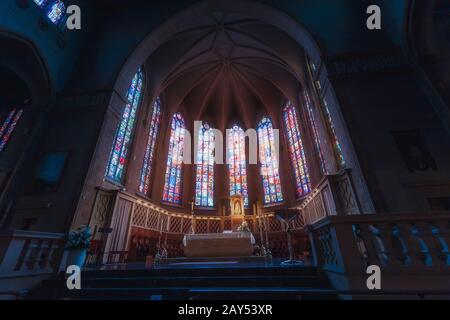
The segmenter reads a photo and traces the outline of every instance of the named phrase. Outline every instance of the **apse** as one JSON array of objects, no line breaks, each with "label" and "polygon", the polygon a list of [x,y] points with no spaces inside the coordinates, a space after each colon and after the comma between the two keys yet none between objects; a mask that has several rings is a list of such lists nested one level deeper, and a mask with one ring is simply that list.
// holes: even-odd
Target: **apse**
[{"label": "apse", "polygon": [[[145,88],[145,101],[150,107],[144,111],[149,124],[139,191],[157,201],[162,200],[163,204],[188,207],[191,202],[198,209],[219,209],[222,200],[234,194],[243,195],[247,210],[258,200],[266,204],[288,205],[287,199],[306,196],[311,191],[311,182],[300,128],[304,123],[298,119],[301,115],[297,110],[301,105],[307,67],[306,55],[300,45],[280,29],[248,15],[226,12],[214,12],[196,19],[192,20],[180,31],[153,52],[142,67],[139,85]],[[227,168],[214,163],[214,156],[212,128],[222,131],[234,130],[234,145],[226,156],[231,164]],[[199,132],[201,149],[193,156],[200,164],[193,166],[175,164],[181,159],[185,141],[184,129],[192,133],[194,121],[203,121]],[[249,129],[258,131],[260,165],[254,166],[248,165],[248,139],[240,140],[239,135]],[[120,182],[122,171],[116,178],[110,170],[112,161],[125,171],[128,151],[114,146],[108,169],[107,177]],[[276,152],[272,139],[279,129],[286,138],[282,144],[284,156],[279,160],[269,154]],[[158,137],[168,137],[162,154],[154,155]],[[134,122],[121,133],[126,141]],[[131,112],[141,103],[130,100]],[[309,165],[321,166],[312,160]],[[136,75],[129,90],[135,86]],[[113,154],[123,152],[122,158]],[[308,147],[314,145],[308,140]],[[316,140],[316,149],[320,143]]]},{"label": "apse", "polygon": [[175,112],[183,106],[189,111],[189,117],[193,119],[212,119],[212,125],[223,132],[234,121],[241,123],[246,128],[254,128],[257,120],[264,112],[275,119],[287,98],[296,101],[300,87],[303,51],[292,39],[280,30],[261,21],[244,15],[229,13],[214,13],[195,20],[183,31],[178,33],[149,57],[147,67],[150,72],[150,80],[155,87],[155,92],[165,97],[165,103],[169,114]]}]

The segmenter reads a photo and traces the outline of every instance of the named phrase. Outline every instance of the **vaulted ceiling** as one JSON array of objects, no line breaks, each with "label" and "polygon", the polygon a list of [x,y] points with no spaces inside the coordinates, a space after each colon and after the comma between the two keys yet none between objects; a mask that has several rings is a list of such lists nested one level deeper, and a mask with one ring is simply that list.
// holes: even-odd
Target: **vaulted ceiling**
[{"label": "vaulted ceiling", "polygon": [[304,56],[302,48],[293,40],[279,29],[247,16],[236,14],[228,14],[217,12],[207,16],[194,19],[188,27],[159,48],[148,60],[148,69],[151,81],[164,98],[170,114],[184,107],[192,119],[202,119],[210,121],[217,128],[224,130],[233,121],[241,122],[245,127],[254,127],[256,119],[260,113],[267,113],[272,117],[276,117],[283,103],[287,98],[295,100],[300,88],[299,82],[303,73],[303,65]]}]

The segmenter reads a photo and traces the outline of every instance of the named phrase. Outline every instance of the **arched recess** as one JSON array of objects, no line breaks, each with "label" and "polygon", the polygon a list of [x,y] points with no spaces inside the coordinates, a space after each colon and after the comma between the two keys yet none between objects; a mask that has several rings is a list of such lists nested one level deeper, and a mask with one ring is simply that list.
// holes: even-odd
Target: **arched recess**
[{"label": "arched recess", "polygon": [[[322,52],[318,43],[311,34],[303,25],[288,14],[275,8],[256,1],[241,1],[235,0],[225,1],[214,0],[212,1],[201,1],[173,16],[146,36],[131,54],[120,70],[113,90],[119,97],[124,94],[136,70],[147,63],[148,58],[171,39],[183,32],[192,21],[192,17],[197,17],[209,15],[214,12],[234,13],[251,16],[283,31],[299,45],[305,51],[309,58],[316,65],[325,69],[321,59]],[[341,134],[346,136],[345,140],[349,142],[346,147],[346,153],[350,154],[348,162],[358,171],[357,178],[360,184],[365,184],[363,177],[344,122],[341,116],[336,119],[342,129]],[[109,150],[112,138],[107,135],[111,130],[105,127],[113,128],[115,124],[108,124],[108,119],[105,120],[100,138],[101,143],[106,147],[98,147],[97,150]],[[161,94],[162,82],[166,79],[161,79],[152,81],[149,90],[153,98]],[[110,110],[121,110],[124,99],[113,95],[109,105]],[[88,212],[84,212],[77,216],[72,224],[78,225],[87,221],[89,217]],[[106,165],[101,155],[94,158],[97,162],[90,167],[102,168]],[[330,104],[330,108],[337,108],[336,113],[340,115],[339,104],[333,93],[333,100]],[[89,195],[82,200],[94,203],[93,191],[85,190],[84,194]],[[300,93],[303,86],[307,87],[300,73],[297,79]],[[288,99],[298,102],[298,96],[286,93]],[[372,211],[371,201],[367,201],[366,211]],[[273,114],[271,118],[277,123],[280,119]],[[168,110],[167,114],[171,114],[173,110]],[[282,102],[280,101],[279,107],[281,111]],[[366,199],[371,197],[365,194]],[[88,183],[92,186],[96,183]],[[360,188],[365,191],[368,188]]]},{"label": "arched recess", "polygon": [[0,106],[2,115],[12,109],[21,110],[21,115],[4,150],[0,154],[0,169],[1,173],[0,184],[0,228],[16,227],[25,228],[24,221],[25,215],[14,215],[14,221],[12,214],[16,208],[20,195],[26,188],[26,182],[33,175],[29,168],[34,168],[33,162],[42,123],[44,119],[46,110],[52,100],[51,84],[47,66],[39,51],[30,40],[26,39],[19,35],[0,29],[0,47],[8,50],[0,50],[0,70],[2,74],[0,78],[0,92],[2,99]]}]

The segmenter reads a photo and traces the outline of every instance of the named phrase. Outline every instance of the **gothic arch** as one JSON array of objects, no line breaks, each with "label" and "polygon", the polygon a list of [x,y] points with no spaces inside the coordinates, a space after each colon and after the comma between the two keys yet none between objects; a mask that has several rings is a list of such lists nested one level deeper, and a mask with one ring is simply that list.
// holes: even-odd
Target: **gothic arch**
[{"label": "gothic arch", "polygon": [[[20,78],[25,83],[29,90],[32,98],[33,107],[41,106],[45,106],[53,100],[53,94],[47,65],[37,47],[29,40],[15,33],[3,30],[0,30],[0,47],[5,48],[11,48],[7,51],[0,51],[0,65],[6,67]],[[11,54],[11,50],[18,53],[17,55]]]},{"label": "gothic arch", "polygon": [[[39,51],[31,41],[17,34],[0,29],[0,47],[9,49],[0,51],[0,68],[2,85],[1,96],[10,96],[12,99],[5,99],[5,110],[0,110],[0,113],[10,111],[14,108],[21,115],[9,140],[8,146],[0,155],[0,159],[2,170],[0,177],[0,228],[6,227],[10,224],[16,203],[15,199],[18,199],[21,185],[30,172],[28,168],[33,168],[33,161],[35,154],[30,150],[32,145],[36,143],[35,138],[40,130],[43,119],[46,115],[45,111],[54,100],[47,67]],[[12,84],[15,90],[4,92]]]},{"label": "gothic arch", "polygon": [[156,28],[148,35],[145,38],[131,54],[119,72],[114,88],[117,93],[125,92],[129,82],[133,77],[135,70],[144,64],[148,57],[165,42],[184,30],[184,26],[192,20],[192,16],[203,16],[213,12],[230,12],[248,14],[250,11],[252,16],[259,19],[284,31],[293,39],[302,46],[310,58],[316,65],[320,65],[321,59],[321,50],[319,45],[310,32],[299,22],[287,14],[273,7],[254,1],[244,1],[232,0],[225,2],[216,0],[210,1],[203,0],[197,3],[177,14],[173,16],[164,23]]},{"label": "gothic arch", "polygon": [[[139,67],[145,66],[147,72],[152,74],[153,69],[149,65],[150,58],[159,48],[184,31],[192,20],[192,16],[199,17],[211,15],[216,12],[245,15],[258,20],[267,25],[282,31],[303,49],[310,60],[320,67],[322,74],[327,80],[326,69],[321,58],[322,49],[311,33],[299,22],[287,14],[273,7],[254,1],[245,1],[231,0],[226,2],[214,0],[212,1],[201,1],[173,16],[146,36],[130,55],[119,72],[113,88],[114,93],[109,105],[109,110],[121,110],[123,106],[123,96],[134,74]],[[336,109],[335,113],[339,115],[336,120],[341,128],[340,134],[344,135],[348,153],[352,154],[350,163],[358,170],[357,178],[360,185],[365,183],[359,168],[357,157],[354,151],[344,122],[340,112],[339,104],[332,90],[332,86],[329,82],[326,88],[331,88],[330,108]],[[278,86],[278,90],[288,99],[297,103],[299,100],[297,95],[304,88],[309,86],[305,77],[300,69],[295,79],[298,86],[297,94],[292,93],[288,94]],[[275,111],[276,106],[281,111],[282,103],[276,99],[270,99],[271,108],[264,107],[273,110],[267,113],[271,118],[274,128],[281,128],[280,120]],[[161,91],[161,85],[165,78],[153,81],[145,95],[149,97],[148,101],[153,100],[158,95],[169,93]],[[161,128],[168,128],[170,117],[176,110],[185,110],[182,98],[179,104],[165,106],[165,121]],[[100,140],[105,146],[102,150],[110,149],[109,137],[103,128]],[[254,114],[249,118],[242,117],[245,127],[255,126]],[[110,128],[115,127],[112,119],[106,119],[103,125]],[[185,205],[191,192],[184,192],[183,205]],[[193,179],[185,172],[186,182]],[[186,118],[196,117],[191,111]],[[261,100],[257,93],[253,92],[255,98]],[[224,119],[225,124],[231,119]],[[101,157],[97,157],[97,161],[101,161]],[[166,137],[168,130],[164,129]],[[219,125],[217,129],[224,129]],[[370,204],[367,211],[371,211]],[[266,81],[270,82],[265,74]],[[282,177],[287,176],[281,172]],[[163,146],[163,151],[168,146]],[[155,192],[155,198],[159,192]],[[299,56],[300,61],[304,58]],[[103,162],[98,165],[104,166]]]}]

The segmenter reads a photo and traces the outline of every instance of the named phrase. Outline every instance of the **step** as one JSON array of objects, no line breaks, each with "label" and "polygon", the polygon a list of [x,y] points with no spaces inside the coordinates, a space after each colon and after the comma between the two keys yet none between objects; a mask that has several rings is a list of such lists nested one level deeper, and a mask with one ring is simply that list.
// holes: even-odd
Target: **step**
[{"label": "step", "polygon": [[221,287],[199,288],[179,287],[181,288],[159,288],[155,287],[147,288],[87,288],[77,291],[66,291],[57,297],[60,299],[91,299],[95,300],[99,299],[120,300],[149,300],[153,297],[160,297],[164,300],[212,299],[228,300],[249,299],[273,299],[271,300],[284,299],[295,300],[316,297],[314,298],[335,297],[334,290],[327,288],[306,288],[302,287],[282,288],[270,288],[266,287],[256,288],[249,288],[245,287],[237,288]]},{"label": "step", "polygon": [[297,268],[276,267],[272,268],[244,268],[180,269],[141,269],[119,270],[91,270],[82,272],[82,290],[67,290],[66,285],[65,274],[61,273],[56,278],[46,281],[29,295],[29,299],[109,299],[113,300],[142,299],[146,300],[155,297],[161,297],[165,300],[210,299],[293,299],[334,298],[335,295],[326,277],[317,272],[316,268],[308,267]]}]

